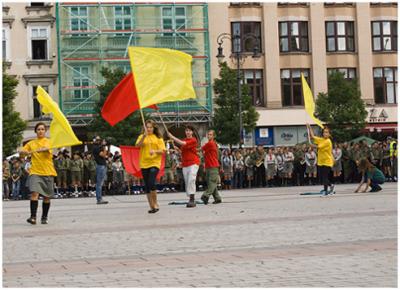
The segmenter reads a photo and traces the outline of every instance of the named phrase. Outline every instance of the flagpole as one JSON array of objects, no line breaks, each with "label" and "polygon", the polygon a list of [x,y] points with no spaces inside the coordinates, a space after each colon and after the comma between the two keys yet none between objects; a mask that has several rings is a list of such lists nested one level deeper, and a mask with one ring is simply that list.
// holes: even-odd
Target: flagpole
[{"label": "flagpole", "polygon": [[164,127],[164,128],[168,134],[168,130],[165,123],[164,122],[161,114],[159,110],[157,110],[158,113],[160,117],[160,119]]},{"label": "flagpole", "polygon": [[143,113],[142,108],[140,108],[140,112],[143,124],[144,131],[145,129],[146,131],[145,121]]}]

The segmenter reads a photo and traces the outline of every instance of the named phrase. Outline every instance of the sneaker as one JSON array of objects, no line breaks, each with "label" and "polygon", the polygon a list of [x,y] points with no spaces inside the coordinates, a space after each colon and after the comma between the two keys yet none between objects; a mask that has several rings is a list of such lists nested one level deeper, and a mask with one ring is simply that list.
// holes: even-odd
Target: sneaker
[{"label": "sneaker", "polygon": [[323,190],[319,193],[321,193],[321,196],[327,196],[329,193],[327,191]]},{"label": "sneaker", "polygon": [[46,217],[42,217],[41,220],[41,224],[48,224],[48,218]]},{"label": "sneaker", "polygon": [[27,219],[27,222],[33,225],[37,224],[36,223],[36,218],[31,217]]},{"label": "sneaker", "polygon": [[214,204],[218,204],[222,202],[222,200],[216,200],[212,203]]},{"label": "sneaker", "polygon": [[196,207],[196,202],[194,201],[189,201],[186,206],[188,208]]},{"label": "sneaker", "polygon": [[156,213],[160,210],[158,208],[154,208],[156,209],[152,209],[147,212],[150,214]]},{"label": "sneaker", "polygon": [[208,198],[204,197],[206,196],[201,196],[201,200],[203,201],[204,205],[207,205],[208,203]]},{"label": "sneaker", "polygon": [[334,194],[335,193],[334,188],[335,190],[335,186],[333,183],[329,188],[328,194]]},{"label": "sneaker", "polygon": [[108,201],[103,200],[99,200],[98,202],[97,200],[97,204],[108,204]]}]

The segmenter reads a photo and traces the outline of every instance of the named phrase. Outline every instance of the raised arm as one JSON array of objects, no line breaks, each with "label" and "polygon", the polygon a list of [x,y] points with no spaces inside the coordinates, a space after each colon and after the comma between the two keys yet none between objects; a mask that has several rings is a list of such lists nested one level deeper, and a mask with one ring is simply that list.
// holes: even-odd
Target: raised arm
[{"label": "raised arm", "polygon": [[313,130],[309,124],[307,123],[306,125],[308,129],[311,139],[313,139],[315,136]]},{"label": "raised arm", "polygon": [[173,133],[168,132],[168,134],[169,138],[170,138],[176,142],[177,144],[182,145],[186,145],[186,142],[182,140],[181,140],[173,135],[171,134]]}]

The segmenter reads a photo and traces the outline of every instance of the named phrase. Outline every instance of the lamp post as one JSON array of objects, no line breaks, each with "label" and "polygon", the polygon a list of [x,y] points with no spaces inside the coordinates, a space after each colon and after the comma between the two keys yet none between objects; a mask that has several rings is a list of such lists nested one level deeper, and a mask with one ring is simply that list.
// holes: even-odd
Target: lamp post
[{"label": "lamp post", "polygon": [[242,109],[241,82],[241,71],[240,73],[241,65],[241,61],[244,61],[247,56],[250,55],[246,52],[242,51],[241,46],[241,42],[243,39],[244,45],[246,40],[251,39],[255,40],[255,44],[253,50],[252,58],[257,59],[260,57],[260,45],[259,47],[260,39],[255,34],[249,33],[245,35],[242,40],[240,34],[236,34],[222,33],[217,37],[218,49],[217,59],[221,64],[225,57],[223,53],[223,49],[222,45],[225,39],[229,39],[231,43],[232,47],[232,53],[231,57],[236,61],[237,69],[237,94],[238,100],[239,122],[239,147],[241,147],[243,140],[243,132]]}]

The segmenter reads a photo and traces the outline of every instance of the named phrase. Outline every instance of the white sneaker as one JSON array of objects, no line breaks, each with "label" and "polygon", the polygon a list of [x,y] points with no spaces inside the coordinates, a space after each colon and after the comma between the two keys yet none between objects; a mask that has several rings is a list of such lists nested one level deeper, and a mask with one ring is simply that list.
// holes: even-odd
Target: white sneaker
[{"label": "white sneaker", "polygon": [[328,194],[335,194],[334,188],[335,190],[335,186],[333,183],[329,188]]}]

